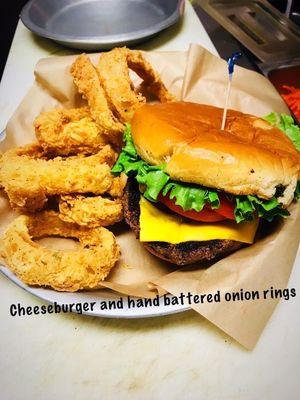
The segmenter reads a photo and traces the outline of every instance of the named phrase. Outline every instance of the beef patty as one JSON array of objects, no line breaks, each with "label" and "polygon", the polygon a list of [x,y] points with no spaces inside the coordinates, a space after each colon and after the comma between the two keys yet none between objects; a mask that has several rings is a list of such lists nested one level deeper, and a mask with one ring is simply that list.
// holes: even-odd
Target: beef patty
[{"label": "beef patty", "polygon": [[[156,256],[177,265],[186,265],[202,261],[209,261],[214,259],[221,258],[235,251],[243,246],[243,243],[230,240],[212,240],[208,241],[190,241],[177,244],[173,244],[166,242],[141,242],[147,250]],[[140,227],[139,219],[140,215],[140,205],[139,207],[140,195],[138,185],[134,179],[130,178],[126,186],[122,201],[123,203],[125,220],[135,234],[137,239],[139,239]]]}]

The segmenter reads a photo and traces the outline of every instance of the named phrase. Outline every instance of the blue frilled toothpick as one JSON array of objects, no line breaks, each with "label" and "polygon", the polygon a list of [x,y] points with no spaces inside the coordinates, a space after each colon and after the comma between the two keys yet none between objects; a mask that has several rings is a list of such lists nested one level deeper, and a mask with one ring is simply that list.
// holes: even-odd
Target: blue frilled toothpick
[{"label": "blue frilled toothpick", "polygon": [[239,52],[236,52],[232,54],[232,55],[228,60],[228,66],[229,78],[228,82],[227,89],[225,104],[224,108],[223,113],[222,121],[221,130],[224,130],[226,122],[227,111],[228,107],[229,99],[231,90],[231,86],[233,77],[234,67],[236,60],[240,58],[243,55]]}]

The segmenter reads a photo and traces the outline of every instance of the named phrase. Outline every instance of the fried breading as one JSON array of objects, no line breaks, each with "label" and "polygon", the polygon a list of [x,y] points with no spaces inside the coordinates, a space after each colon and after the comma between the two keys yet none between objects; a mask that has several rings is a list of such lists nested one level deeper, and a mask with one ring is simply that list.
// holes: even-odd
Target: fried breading
[{"label": "fried breading", "polygon": [[87,197],[80,195],[68,195],[60,197],[59,206],[60,215],[59,216],[63,221],[68,222],[75,223],[81,226],[95,227],[102,226],[109,226],[121,221],[123,217],[121,199],[113,199],[113,200],[99,196]]},{"label": "fried breading", "polygon": [[102,131],[104,133],[110,136],[112,141],[119,144],[121,139],[124,128],[123,124],[119,122],[110,109],[103,89],[100,83],[99,77],[96,69],[86,54],[83,54],[77,57],[71,68],[71,73],[74,79],[74,81],[79,91],[87,101],[90,109],[91,115]]},{"label": "fried breading", "polygon": [[4,153],[3,156],[5,155],[6,156],[2,159],[5,160],[8,154],[20,156],[26,156],[29,158],[38,159],[36,158],[43,159],[47,159],[49,158],[47,152],[37,143],[30,143],[32,144],[28,144],[21,147],[11,149]]},{"label": "fried breading", "polygon": [[[34,216],[19,216],[9,226],[0,242],[0,254],[8,266],[16,276],[28,285],[51,287],[55,290],[73,292],[84,289],[95,289],[101,287],[101,283],[106,277],[114,266],[120,255],[120,250],[112,233],[104,228],[82,228],[62,221],[54,211],[38,213]],[[39,238],[53,235],[68,238],[76,238],[80,243],[79,249],[73,250],[55,250],[41,246],[32,240]]]},{"label": "fried breading", "polygon": [[98,65],[99,79],[105,91],[109,104],[123,122],[129,122],[137,108],[138,108],[146,102],[145,97],[135,91],[129,75],[129,70],[127,62],[127,55],[128,53],[126,48],[115,48],[109,52],[101,54]]},{"label": "fried breading", "polygon": [[112,183],[111,187],[109,188],[107,192],[110,196],[115,197],[122,197],[127,181],[127,175],[126,175],[123,173],[121,173],[119,177],[114,177]]},{"label": "fried breading", "polygon": [[[19,216],[9,226],[0,242],[0,254],[8,266],[16,276],[28,285],[45,286],[60,291],[73,291],[98,288],[114,266],[120,255],[120,250],[113,234],[103,227],[114,224],[123,218],[122,196],[127,179],[125,173],[115,178],[111,173],[111,167],[116,162],[117,154],[110,145],[117,149],[121,147],[124,128],[124,123],[130,121],[135,111],[146,102],[143,92],[147,91],[157,96],[160,101],[172,101],[173,99],[156,73],[140,52],[125,49],[116,49],[102,55],[98,67],[95,67],[87,55],[83,54],[77,57],[70,70],[79,92],[87,102],[87,106],[76,109],[58,109],[41,113],[36,119],[34,125],[38,143],[10,150],[0,156],[0,186],[7,194],[12,207],[32,214]],[[75,250],[55,250],[42,246],[33,240],[50,236],[76,239],[80,246]],[[136,72],[144,81],[139,89],[135,89],[130,77],[129,68]],[[53,211],[36,212],[47,207],[59,207],[59,212]]]},{"label": "fried breading", "polygon": [[92,119],[88,106],[76,109],[57,109],[50,111],[41,113],[36,119],[34,123],[36,136],[40,144],[45,151],[58,155],[65,155],[82,153],[87,154],[91,154],[96,152],[108,142],[108,136],[103,134],[97,123]]},{"label": "fried breading", "polygon": [[169,93],[159,76],[154,70],[150,64],[143,56],[141,52],[136,50],[131,50],[125,48],[116,48],[106,53],[101,54],[98,65],[99,79],[104,89],[110,106],[123,122],[130,122],[136,110],[143,105],[146,101],[145,97],[140,93],[136,92],[130,78],[129,72],[129,68],[138,74],[143,80],[141,87],[141,91],[151,93],[157,97],[159,101],[164,102],[175,100],[174,96]]},{"label": "fried breading", "polygon": [[114,177],[111,175],[110,168],[116,159],[116,153],[107,145],[95,155],[87,156],[75,156],[66,158],[58,157],[49,160],[37,158],[27,155],[24,148],[15,149],[7,151],[3,156],[2,167],[0,171],[0,180],[8,196],[12,206],[32,211],[40,209],[45,205],[48,196],[75,193],[87,193],[102,194],[111,188]]},{"label": "fried breading", "polygon": [[170,93],[165,86],[160,77],[158,73],[154,70],[149,62],[145,59],[140,51],[136,50],[127,50],[127,59],[128,65],[143,81],[141,87],[142,92],[147,92],[151,93],[157,97],[160,102],[170,102],[176,100],[175,96]]}]

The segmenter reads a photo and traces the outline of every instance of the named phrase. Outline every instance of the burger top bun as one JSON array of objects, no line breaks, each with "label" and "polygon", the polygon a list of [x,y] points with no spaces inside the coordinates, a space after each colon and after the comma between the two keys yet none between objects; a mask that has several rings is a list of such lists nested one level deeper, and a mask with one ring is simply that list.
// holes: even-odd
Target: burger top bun
[{"label": "burger top bun", "polygon": [[142,159],[152,165],[166,164],[166,172],[170,175],[171,179],[218,189],[237,195],[256,195],[267,200],[274,196],[277,188],[281,188],[283,193],[279,200],[286,206],[292,201],[300,169],[300,156],[293,144],[285,134],[262,119],[254,116],[231,110],[228,111],[225,130],[220,130],[223,109],[212,106],[186,102],[172,102],[157,104],[147,104],[136,111],[132,121],[132,136],[138,153]]}]

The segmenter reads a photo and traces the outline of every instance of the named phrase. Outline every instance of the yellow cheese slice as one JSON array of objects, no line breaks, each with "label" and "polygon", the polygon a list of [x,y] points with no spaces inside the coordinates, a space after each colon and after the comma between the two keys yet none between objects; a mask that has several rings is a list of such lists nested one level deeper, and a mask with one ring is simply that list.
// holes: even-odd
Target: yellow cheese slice
[{"label": "yellow cheese slice", "polygon": [[207,241],[217,239],[225,239],[237,241],[245,243],[253,243],[255,234],[258,226],[258,219],[250,222],[237,223],[229,220],[212,223],[203,223],[199,222],[186,223],[178,216],[174,214],[169,214],[162,211],[141,196],[140,205],[140,241],[145,242],[160,241],[175,244],[188,241]]}]

